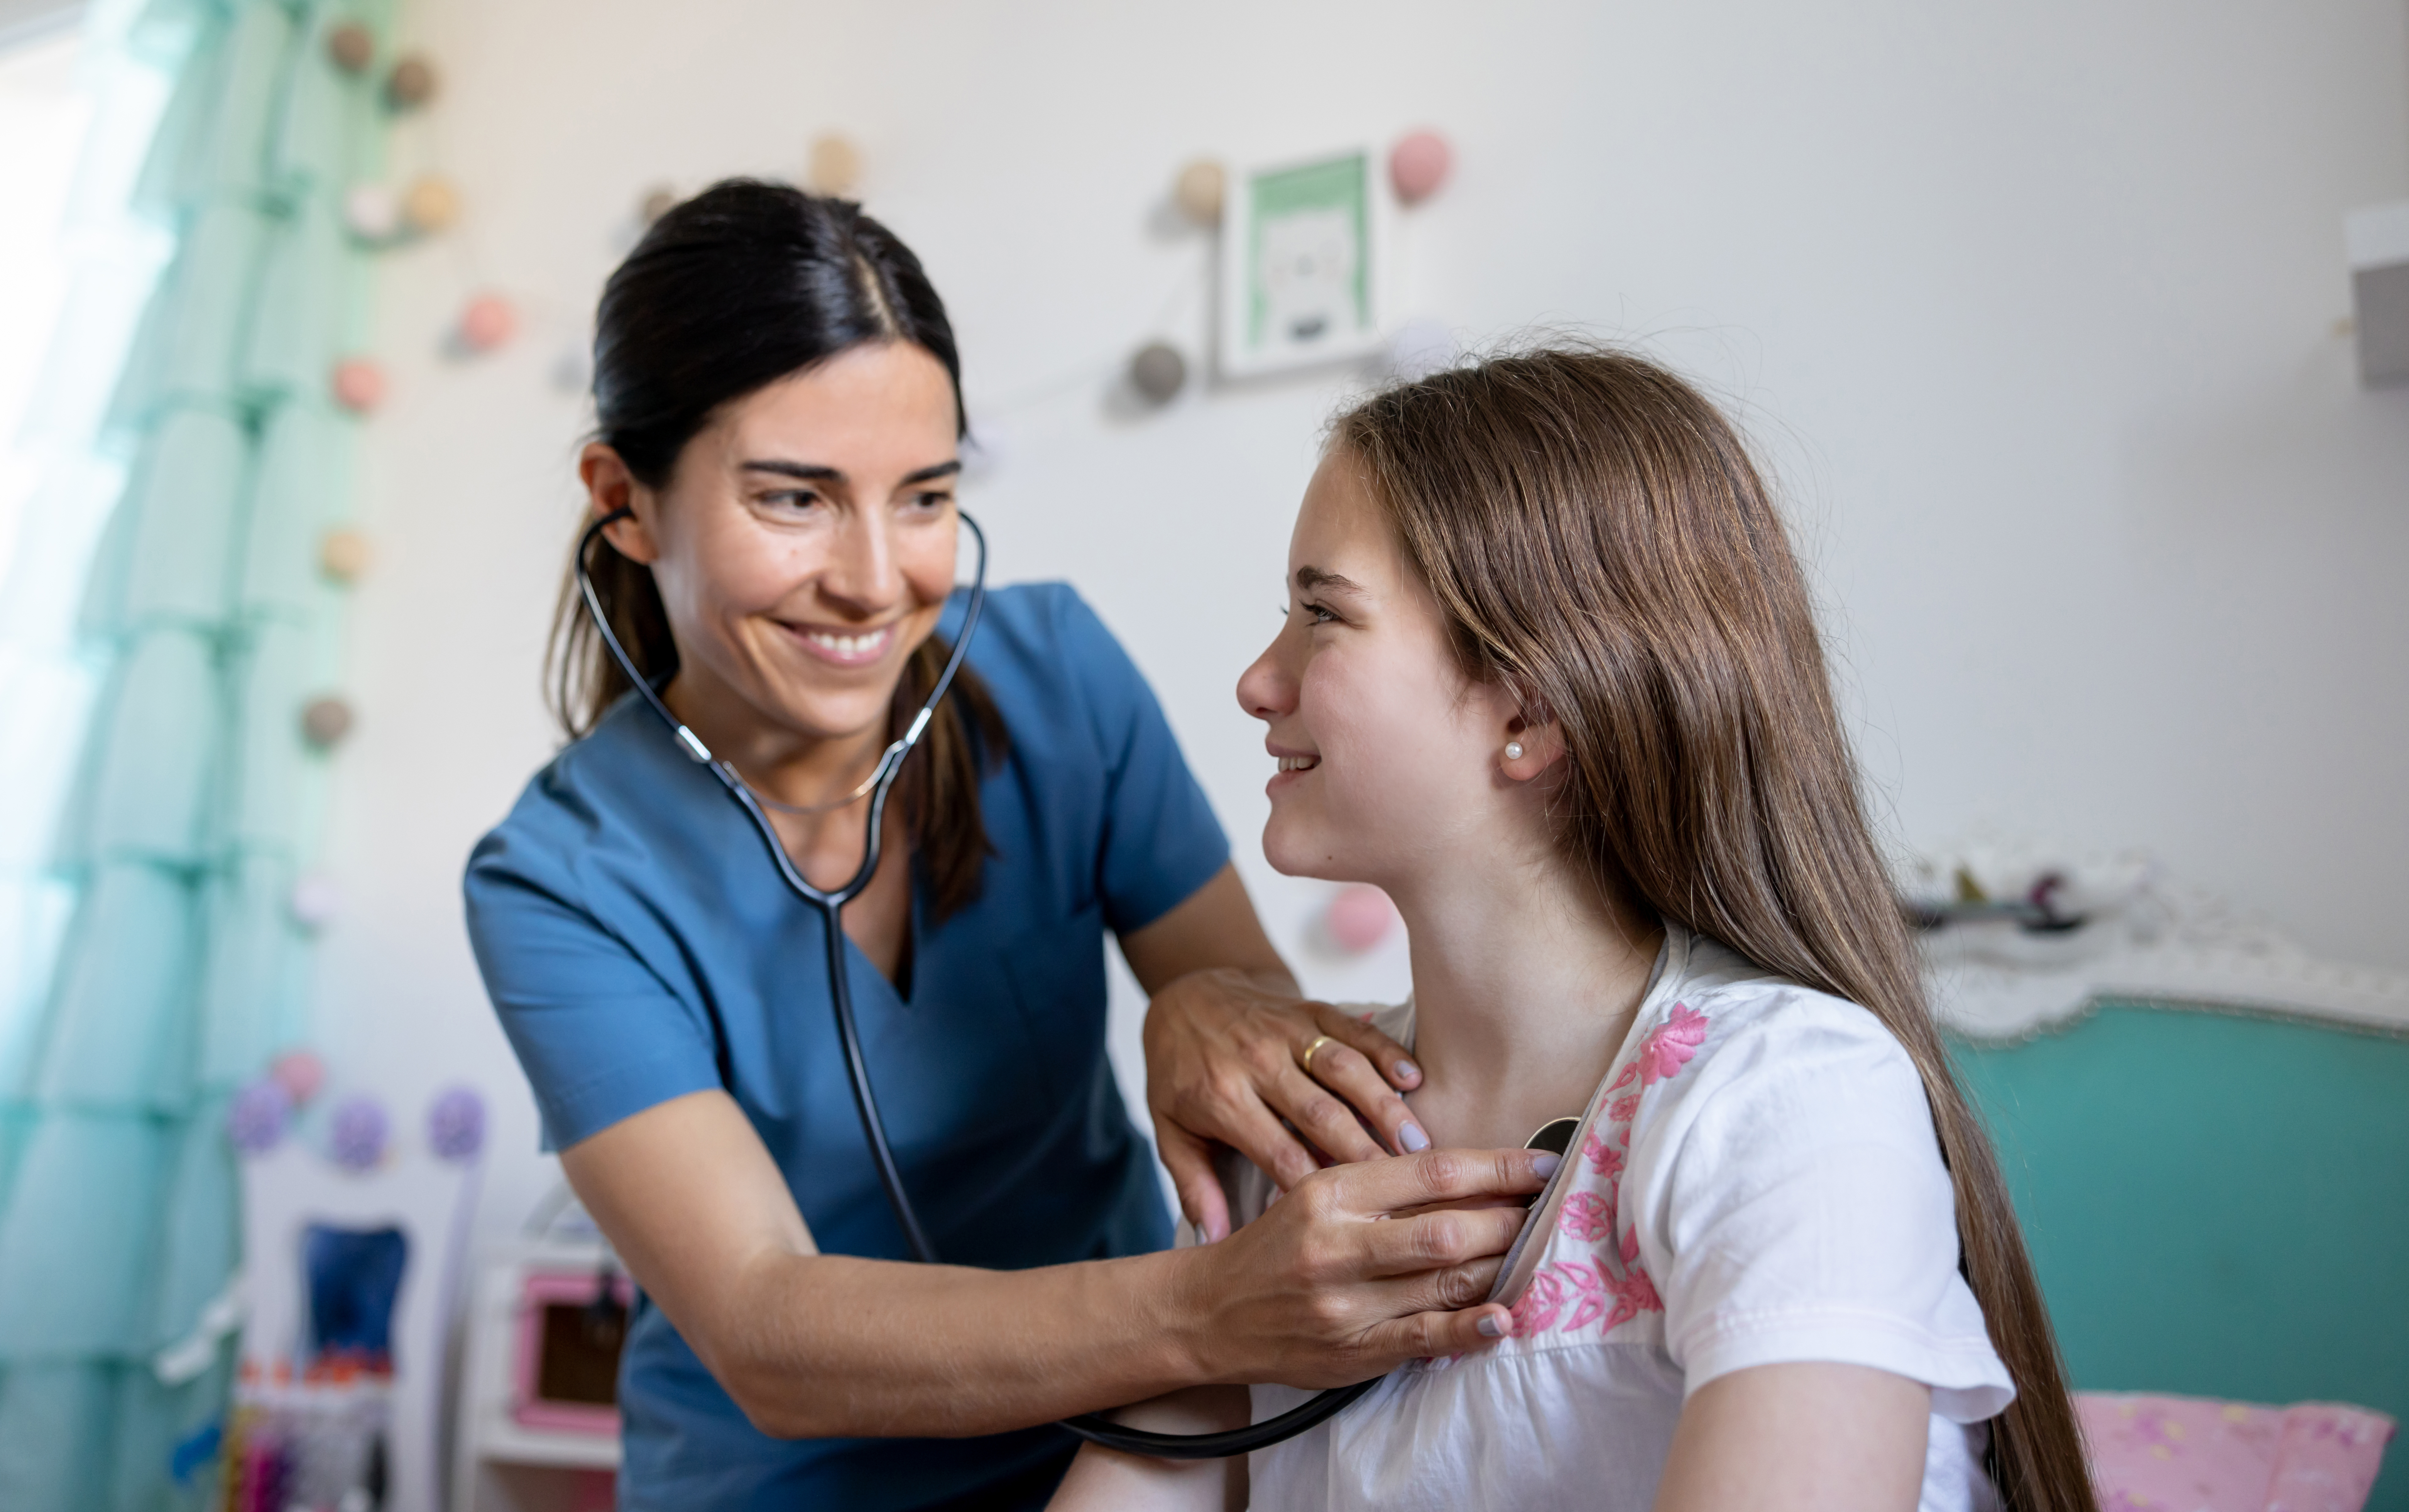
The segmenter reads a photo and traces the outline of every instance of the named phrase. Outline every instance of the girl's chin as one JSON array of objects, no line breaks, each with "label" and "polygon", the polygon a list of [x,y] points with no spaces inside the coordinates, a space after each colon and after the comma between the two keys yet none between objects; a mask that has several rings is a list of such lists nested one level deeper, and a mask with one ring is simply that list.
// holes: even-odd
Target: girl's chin
[{"label": "girl's chin", "polygon": [[1340,847],[1327,843],[1319,843],[1299,826],[1285,826],[1276,814],[1264,830],[1262,847],[1266,862],[1281,875],[1343,883],[1362,880],[1340,855]]}]

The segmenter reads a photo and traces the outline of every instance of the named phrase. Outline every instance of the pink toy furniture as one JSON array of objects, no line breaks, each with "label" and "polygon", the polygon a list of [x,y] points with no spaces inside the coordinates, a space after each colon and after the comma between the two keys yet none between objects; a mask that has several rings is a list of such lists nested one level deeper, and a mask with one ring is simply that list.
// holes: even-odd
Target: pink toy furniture
[{"label": "pink toy furniture", "polygon": [[[603,1279],[593,1271],[569,1274],[531,1269],[523,1278],[517,1346],[513,1362],[513,1418],[525,1427],[541,1431],[579,1433],[615,1437],[620,1425],[615,1401],[616,1335],[602,1346],[583,1336],[582,1317],[599,1298]],[[633,1300],[633,1287],[623,1274],[609,1278],[623,1321]]]},{"label": "pink toy furniture", "polygon": [[2076,1400],[2102,1512],[2359,1512],[2373,1484],[2395,1423],[2383,1414],[2347,1405],[2311,1403],[2280,1407],[2163,1395],[2078,1393]]}]

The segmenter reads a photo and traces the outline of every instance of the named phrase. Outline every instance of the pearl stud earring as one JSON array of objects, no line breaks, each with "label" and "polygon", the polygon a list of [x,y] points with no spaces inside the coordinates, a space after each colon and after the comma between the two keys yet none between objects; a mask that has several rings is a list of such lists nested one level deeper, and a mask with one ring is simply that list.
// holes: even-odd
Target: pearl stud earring
[{"label": "pearl stud earring", "polygon": [[1507,759],[1511,760],[1520,759],[1523,754],[1523,748],[1520,742],[1509,742],[1505,748],[1505,754]]}]

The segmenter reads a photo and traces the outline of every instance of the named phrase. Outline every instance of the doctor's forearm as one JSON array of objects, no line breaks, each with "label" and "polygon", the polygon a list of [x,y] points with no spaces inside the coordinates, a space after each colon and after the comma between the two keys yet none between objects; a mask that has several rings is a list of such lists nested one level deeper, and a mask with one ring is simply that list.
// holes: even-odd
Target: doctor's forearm
[{"label": "doctor's forearm", "polygon": [[750,1419],[765,1433],[786,1437],[983,1435],[1150,1397],[1205,1379],[1212,1367],[1184,1253],[1174,1252],[1008,1273],[793,1253],[758,1261],[707,1318],[674,1319]]}]

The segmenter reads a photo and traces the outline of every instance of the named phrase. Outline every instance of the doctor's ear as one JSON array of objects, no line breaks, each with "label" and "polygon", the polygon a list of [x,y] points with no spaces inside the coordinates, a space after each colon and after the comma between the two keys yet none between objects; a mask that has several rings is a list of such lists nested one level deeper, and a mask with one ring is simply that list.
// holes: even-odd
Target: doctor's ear
[{"label": "doctor's ear", "polygon": [[1507,778],[1519,782],[1529,782],[1541,776],[1567,753],[1560,727],[1552,719],[1536,723],[1533,716],[1516,715],[1507,726],[1507,738],[1501,753],[1500,769]]},{"label": "doctor's ear", "polygon": [[639,495],[649,507],[651,493],[637,481],[615,450],[603,442],[588,442],[580,454],[579,474],[588,493],[592,517],[599,519],[626,510],[633,515],[606,527],[604,535],[613,548],[629,560],[649,566],[660,554],[645,525],[649,508],[638,509]]}]

